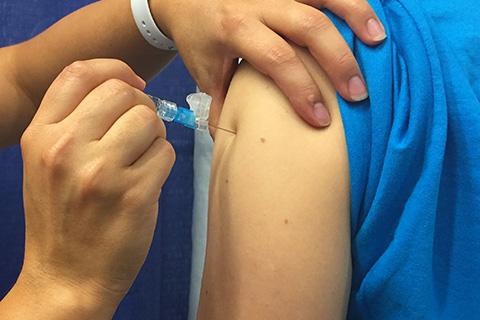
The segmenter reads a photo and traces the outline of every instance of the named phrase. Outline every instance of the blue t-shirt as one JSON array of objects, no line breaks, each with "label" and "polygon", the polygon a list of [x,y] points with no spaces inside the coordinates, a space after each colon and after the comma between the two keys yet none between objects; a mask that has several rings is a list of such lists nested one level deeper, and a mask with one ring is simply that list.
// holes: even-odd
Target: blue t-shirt
[{"label": "blue t-shirt", "polygon": [[347,141],[350,165],[352,204],[351,210],[353,275],[348,319],[475,319],[480,317],[480,27],[480,3],[476,0],[370,0],[371,4],[387,28],[388,38],[382,45],[373,48],[362,44],[340,20],[333,18],[357,56],[369,86],[370,99],[362,103],[350,104],[339,98]]}]

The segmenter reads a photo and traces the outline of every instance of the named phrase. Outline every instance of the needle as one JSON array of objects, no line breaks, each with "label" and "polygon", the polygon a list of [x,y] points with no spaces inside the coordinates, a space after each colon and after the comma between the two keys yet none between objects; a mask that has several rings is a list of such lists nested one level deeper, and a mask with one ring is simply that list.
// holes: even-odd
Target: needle
[{"label": "needle", "polygon": [[216,129],[222,130],[226,132],[233,133],[231,134],[235,134],[237,133],[231,130],[216,126],[209,123],[209,126]]}]

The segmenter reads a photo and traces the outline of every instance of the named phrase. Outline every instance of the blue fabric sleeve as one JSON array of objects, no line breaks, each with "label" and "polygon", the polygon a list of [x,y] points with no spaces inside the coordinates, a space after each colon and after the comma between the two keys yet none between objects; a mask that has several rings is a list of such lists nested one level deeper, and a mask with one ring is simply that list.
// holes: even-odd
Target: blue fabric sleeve
[{"label": "blue fabric sleeve", "polygon": [[480,97],[479,74],[480,59],[479,32],[480,28],[478,4],[473,0],[461,1],[373,0],[369,2],[386,26],[389,38],[382,45],[372,48],[361,43],[343,22],[332,17],[356,55],[369,87],[370,97],[366,102],[351,104],[339,98],[349,153],[352,202],[351,207],[353,276],[349,313],[349,319],[473,319],[480,311],[480,181]]}]

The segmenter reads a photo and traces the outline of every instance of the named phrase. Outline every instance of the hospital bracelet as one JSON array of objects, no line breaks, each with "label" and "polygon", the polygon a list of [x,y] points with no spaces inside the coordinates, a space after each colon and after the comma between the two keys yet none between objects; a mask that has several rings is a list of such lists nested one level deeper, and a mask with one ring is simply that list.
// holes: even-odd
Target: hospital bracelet
[{"label": "hospital bracelet", "polygon": [[134,19],[139,30],[142,35],[149,44],[159,49],[165,50],[176,51],[177,49],[173,41],[163,34],[156,24],[150,10],[149,4],[148,0],[131,0],[131,7]]}]

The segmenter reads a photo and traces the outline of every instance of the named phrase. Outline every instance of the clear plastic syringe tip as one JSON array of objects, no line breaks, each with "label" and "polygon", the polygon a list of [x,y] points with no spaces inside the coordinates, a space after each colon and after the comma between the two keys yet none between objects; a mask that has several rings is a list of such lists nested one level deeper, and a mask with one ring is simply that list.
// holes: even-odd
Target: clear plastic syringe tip
[{"label": "clear plastic syringe tip", "polygon": [[198,93],[194,93],[187,96],[186,100],[191,110],[194,112],[196,120],[197,130],[204,131],[208,131],[208,121],[211,103],[212,99],[209,95],[205,93],[200,92]]},{"label": "clear plastic syringe tip", "polygon": [[168,122],[172,122],[175,118],[177,114],[177,105],[173,102],[165,100],[159,98],[154,96],[148,95],[153,101],[155,103],[157,115],[163,120]]}]

